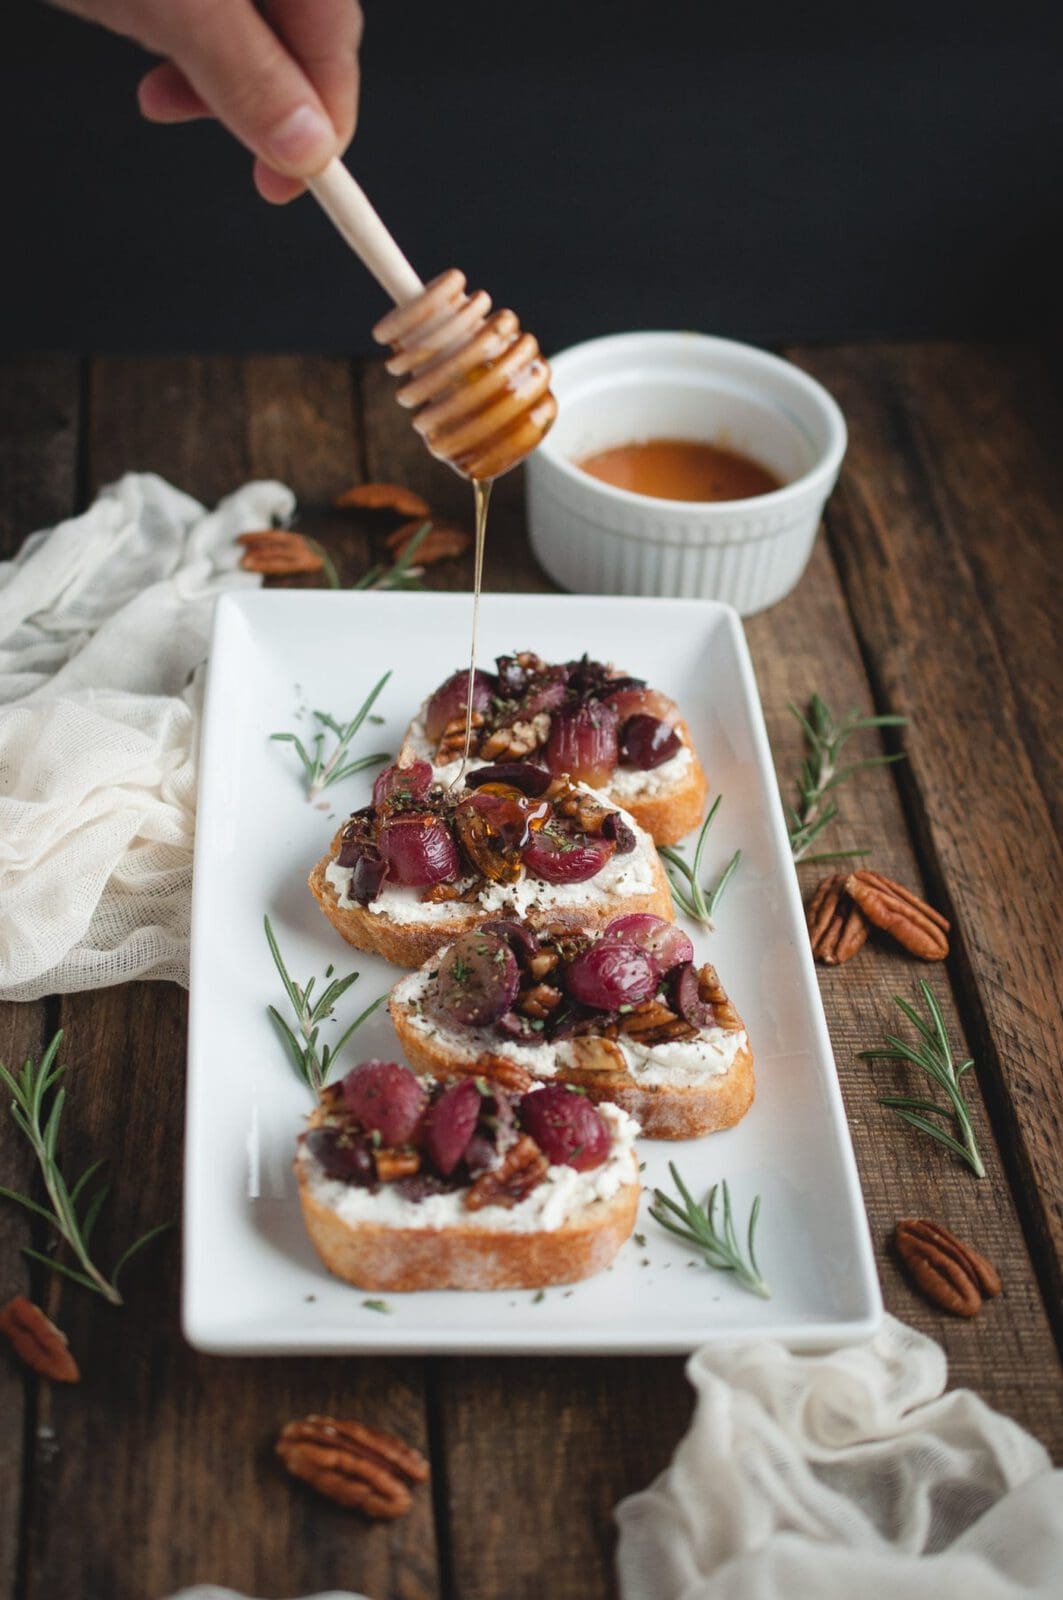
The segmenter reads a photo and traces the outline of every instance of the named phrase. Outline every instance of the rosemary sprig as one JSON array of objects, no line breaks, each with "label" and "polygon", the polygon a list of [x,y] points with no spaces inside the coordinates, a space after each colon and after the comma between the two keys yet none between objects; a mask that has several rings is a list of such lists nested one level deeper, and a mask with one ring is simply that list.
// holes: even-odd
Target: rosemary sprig
[{"label": "rosemary sprig", "polygon": [[[880,1097],[880,1104],[890,1107],[907,1123],[937,1140],[967,1164],[978,1178],[985,1176],[985,1168],[978,1148],[961,1088],[961,1078],[975,1063],[969,1058],[956,1065],[939,1005],[927,982],[920,979],[920,986],[929,1018],[929,1024],[904,999],[895,996],[895,1003],[917,1031],[921,1042],[913,1045],[892,1034],[886,1034],[886,1046],[857,1052],[860,1059],[908,1062],[920,1068],[946,1094],[948,1105],[921,1098],[890,1095]],[[929,1117],[940,1118],[945,1123],[954,1120],[959,1138],[954,1137],[940,1123],[929,1121]]]},{"label": "rosemary sprig", "polygon": [[716,908],[727,885],[740,864],[742,851],[736,850],[714,887],[703,886],[700,880],[701,861],[709,831],[723,798],[722,793],[714,801],[700,830],[694,851],[692,863],[688,863],[677,849],[667,846],[658,846],[658,853],[664,860],[674,902],[687,916],[710,929],[714,926],[713,919]]},{"label": "rosemary sprig", "polygon": [[[312,738],[313,754],[309,754],[303,742],[294,732],[280,732],[269,735],[272,741],[293,744],[302,765],[307,787],[307,800],[314,801],[324,789],[365,768],[383,763],[390,759],[388,752],[378,752],[343,763],[351,741],[369,715],[372,707],[391,675],[389,670],[381,677],[359,709],[347,723],[341,724],[328,713],[316,710],[312,714],[323,726]],[[323,753],[327,730],[335,736],[335,746],[327,756]]]},{"label": "rosemary sprig", "polygon": [[117,1283],[127,1263],[152,1240],[173,1224],[167,1222],[150,1229],[123,1252],[108,1277],[93,1263],[89,1251],[91,1235],[110,1190],[110,1182],[103,1182],[90,1197],[89,1190],[105,1162],[101,1158],[86,1168],[72,1188],[68,1186],[59,1167],[56,1152],[67,1090],[56,1086],[66,1069],[55,1060],[64,1034],[57,1030],[38,1065],[28,1058],[17,1077],[0,1062],[0,1084],[12,1097],[11,1116],[34,1150],[50,1206],[46,1207],[9,1188],[0,1187],[0,1195],[13,1201],[45,1220],[68,1246],[78,1265],[75,1269],[47,1254],[24,1246],[26,1256],[99,1294],[114,1307],[124,1304]]},{"label": "rosemary sprig", "polygon": [[808,855],[809,847],[838,813],[837,803],[827,798],[833,790],[863,769],[892,763],[903,758],[904,752],[873,756],[839,766],[839,758],[846,743],[854,734],[865,729],[904,726],[909,719],[893,714],[862,716],[854,710],[838,722],[820,695],[812,694],[807,717],[792,704],[787,707],[801,727],[808,745],[808,753],[802,763],[797,782],[799,805],[797,809],[787,807],[790,843],[794,861],[818,862],[867,855],[868,849],[839,850]]},{"label": "rosemary sprig", "polygon": [[334,590],[340,588],[340,578],[336,567],[328,551],[321,542],[307,535],[302,535],[311,549],[321,560],[323,573],[329,587]]},{"label": "rosemary sprig", "polygon": [[376,563],[351,587],[356,590],[410,589],[419,590],[425,586],[419,581],[425,568],[413,566],[415,556],[432,527],[432,523],[426,520],[413,535],[394,564],[389,567],[383,563]]},{"label": "rosemary sprig", "polygon": [[[742,1287],[764,1299],[771,1299],[771,1291],[761,1275],[755,1255],[754,1240],[760,1209],[760,1196],[755,1197],[750,1214],[744,1255],[735,1230],[729,1190],[725,1179],[710,1189],[702,1206],[698,1204],[684,1183],[674,1163],[669,1162],[669,1171],[683,1202],[681,1207],[659,1189],[655,1189],[655,1204],[650,1207],[650,1215],[663,1227],[701,1252],[708,1266],[722,1271],[732,1271]],[[718,1191],[722,1196],[722,1230],[717,1229],[715,1215]]]},{"label": "rosemary sprig", "polygon": [[303,987],[291,978],[282,956],[268,916],[264,920],[264,929],[271,954],[295,1016],[297,1033],[272,1005],[267,1007],[298,1075],[317,1094],[325,1085],[336,1058],[356,1030],[386,1000],[386,995],[379,996],[349,1025],[334,1044],[324,1043],[319,1050],[318,1040],[321,1024],[332,1016],[336,1003],[359,978],[357,970],[342,978],[333,978],[331,965],[326,971],[323,988],[315,1001],[312,997],[317,978],[311,978]]}]

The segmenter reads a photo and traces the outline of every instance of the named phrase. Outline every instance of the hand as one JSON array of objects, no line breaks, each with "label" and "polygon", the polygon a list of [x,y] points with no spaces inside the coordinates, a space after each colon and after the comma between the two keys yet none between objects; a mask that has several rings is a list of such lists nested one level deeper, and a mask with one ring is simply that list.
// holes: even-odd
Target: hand
[{"label": "hand", "polygon": [[138,87],[139,108],[148,121],[176,123],[215,116],[255,154],[254,179],[259,192],[270,202],[285,203],[303,190],[305,180],[347,147],[355,129],[359,84],[358,53],[363,19],[358,0],[266,0],[264,17],[249,0],[57,0],[63,8],[127,36],[166,59],[144,76]]}]

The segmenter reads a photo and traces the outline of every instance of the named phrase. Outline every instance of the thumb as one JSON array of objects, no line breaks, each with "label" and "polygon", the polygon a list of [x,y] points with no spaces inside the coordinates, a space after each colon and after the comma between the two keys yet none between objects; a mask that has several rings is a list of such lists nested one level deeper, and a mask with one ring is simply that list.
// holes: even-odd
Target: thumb
[{"label": "thumb", "polygon": [[216,117],[243,143],[274,170],[297,178],[318,173],[339,149],[339,137],[313,85],[249,0],[174,0],[163,48]]}]

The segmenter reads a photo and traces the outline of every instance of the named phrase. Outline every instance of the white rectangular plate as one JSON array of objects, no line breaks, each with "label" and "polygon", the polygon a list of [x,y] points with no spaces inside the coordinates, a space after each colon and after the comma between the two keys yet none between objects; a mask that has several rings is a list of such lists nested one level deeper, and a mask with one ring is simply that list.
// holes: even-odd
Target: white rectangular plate
[{"label": "white rectangular plate", "polygon": [[[329,1276],[304,1234],[291,1166],[294,1142],[310,1103],[274,1032],[265,1007],[285,1004],[262,930],[268,912],[292,975],[362,972],[339,1006],[341,1026],[396,980],[398,971],[345,945],[317,910],[304,880],[344,816],[368,800],[372,774],[360,774],[326,791],[324,810],[307,804],[293,748],[268,739],[275,730],[311,730],[314,707],[347,719],[386,668],[394,674],[377,704],[385,725],[362,728],[354,750],[397,750],[402,730],[426,693],[468,657],[471,603],[465,594],[273,592],[227,595],[218,605],[202,746],[193,917],[182,1317],[191,1344],[215,1352],[687,1352],[707,1340],[775,1337],[794,1347],[819,1347],[869,1336],[880,1321],[881,1304],[861,1196],[752,669],[737,613],[725,605],[696,601],[489,594],[482,598],[481,659],[525,647],[560,661],[585,651],[645,678],[679,701],[715,792],[724,796],[706,853],[706,875],[715,875],[739,847],[743,859],[722,900],[716,933],[691,928],[699,960],[711,958],[745,1019],[755,1058],[756,1102],[739,1127],[695,1142],[642,1141],[645,1189],[637,1231],[609,1270],[583,1283],[545,1292],[389,1294],[385,1313],[365,1303],[378,1300]],[[653,1185],[667,1186],[671,1159],[697,1194],[726,1177],[741,1226],[757,1193],[763,1196],[757,1255],[773,1296],[764,1302],[700,1263],[646,1214]],[[397,1052],[384,1009],[351,1040],[344,1064]]]}]

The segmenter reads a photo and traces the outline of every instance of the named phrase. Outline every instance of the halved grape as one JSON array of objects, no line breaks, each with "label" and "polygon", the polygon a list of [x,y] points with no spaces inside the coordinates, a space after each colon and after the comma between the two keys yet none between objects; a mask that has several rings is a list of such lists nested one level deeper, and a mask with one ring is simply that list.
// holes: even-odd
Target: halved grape
[{"label": "halved grape", "polygon": [[608,1127],[601,1115],[585,1096],[559,1084],[553,1084],[526,1094],[520,1102],[519,1119],[524,1131],[533,1138],[551,1165],[568,1165],[579,1171],[585,1171],[601,1165],[608,1157],[611,1141]]},{"label": "halved grape", "polygon": [[528,762],[508,762],[491,764],[476,768],[466,774],[466,788],[475,789],[487,784],[504,784],[518,789],[525,795],[537,798],[543,794],[552,781],[550,773]]},{"label": "halved grape", "polygon": [[617,686],[603,690],[603,696],[616,712],[621,725],[633,716],[643,714],[650,715],[673,727],[679,720],[679,712],[675,702],[662,692],[644,687],[630,687],[630,680],[619,680]]},{"label": "halved grape", "polygon": [[633,913],[613,919],[604,929],[600,943],[635,945],[646,953],[656,964],[659,972],[663,973],[682,963],[691,963],[694,953],[692,942],[682,930],[660,917],[646,913]]},{"label": "halved grape", "polygon": [[563,974],[563,982],[569,994],[578,1001],[598,1009],[615,1011],[622,1005],[637,1005],[655,993],[660,975],[656,961],[636,944],[598,941],[568,965]]},{"label": "halved grape", "polygon": [[615,770],[618,758],[617,730],[618,724],[615,711],[608,704],[592,701],[558,711],[552,718],[550,734],[544,751],[547,768],[555,775],[567,773],[576,780],[597,788],[607,783]]},{"label": "halved grape", "polygon": [[373,1186],[377,1179],[370,1140],[366,1136],[333,1128],[325,1127],[310,1130],[305,1136],[306,1147],[320,1164],[327,1177],[363,1187]]},{"label": "halved grape", "polygon": [[683,744],[675,729],[662,720],[647,714],[638,714],[631,717],[623,724],[619,741],[619,750],[624,761],[637,769],[647,771],[656,768],[677,754]]},{"label": "halved grape", "polygon": [[[431,696],[426,710],[425,729],[429,740],[438,740],[448,724],[458,717],[464,717],[467,707],[469,676],[468,668],[452,674]],[[497,682],[493,675],[476,670],[473,694],[473,710],[482,713],[486,712],[497,689]]]},{"label": "halved grape", "polygon": [[608,814],[603,820],[601,830],[603,836],[615,843],[616,854],[621,855],[630,853],[636,849],[638,840],[634,831],[619,813],[614,812]]},{"label": "halved grape", "polygon": [[433,777],[432,767],[428,762],[416,760],[405,767],[395,763],[385,767],[378,775],[373,786],[373,804],[377,809],[389,801],[398,805],[405,801],[414,804],[421,802],[432,785]]},{"label": "halved grape", "polygon": [[461,871],[461,862],[456,843],[445,821],[431,813],[401,814],[385,817],[379,828],[377,845],[380,855],[387,864],[390,881],[400,885],[419,887],[456,879]]},{"label": "halved grape", "polygon": [[516,1113],[509,1095],[499,1086],[492,1084],[486,1094],[481,1093],[480,1110],[475,1130],[464,1151],[464,1160],[472,1176],[496,1164],[498,1157],[516,1141]]},{"label": "halved grape", "polygon": [[366,848],[375,849],[375,825],[371,807],[367,807],[352,815],[342,830],[339,850],[337,856],[337,864],[344,867],[351,867]]},{"label": "halved grape", "polygon": [[521,697],[521,714],[525,717],[544,712],[551,713],[564,704],[568,692],[567,671],[564,667],[549,667],[534,677]]},{"label": "halved grape", "polygon": [[430,1003],[434,1015],[445,1024],[466,1027],[483,1027],[489,1025],[511,1008],[519,987],[519,967],[509,944],[499,934],[476,930],[460,937],[445,951],[440,959]]},{"label": "halved grape", "polygon": [[431,1164],[444,1176],[449,1176],[461,1159],[475,1131],[480,1112],[480,1092],[474,1080],[465,1078],[444,1090],[432,1104],[426,1114],[424,1126],[424,1147]]},{"label": "halved grape", "polygon": [[415,1142],[428,1098],[422,1083],[409,1068],[397,1062],[371,1060],[354,1067],[341,1082],[345,1106],[366,1133],[379,1132],[384,1145],[391,1147]]},{"label": "halved grape", "polygon": [[492,933],[504,939],[520,963],[525,966],[541,948],[539,939],[533,931],[524,924],[515,920],[503,919],[494,919],[483,924],[484,931]]},{"label": "halved grape", "polygon": [[374,826],[368,808],[365,812],[356,814],[346,826],[337,857],[337,865],[353,869],[349,889],[349,898],[365,905],[377,896],[388,874],[388,866],[381,856],[374,841]]},{"label": "halved grape", "polygon": [[672,996],[675,1007],[686,1022],[697,1028],[712,1027],[715,1022],[715,1014],[712,1005],[700,999],[698,973],[691,961],[687,961],[677,972],[672,987]]},{"label": "halved grape", "polygon": [[615,843],[610,839],[585,835],[568,836],[544,830],[532,835],[522,853],[523,864],[530,875],[550,883],[561,884],[583,882],[595,876],[607,863],[615,851]]}]

